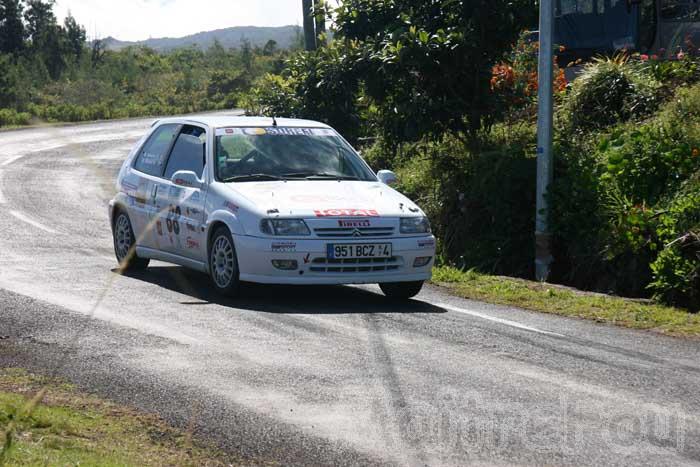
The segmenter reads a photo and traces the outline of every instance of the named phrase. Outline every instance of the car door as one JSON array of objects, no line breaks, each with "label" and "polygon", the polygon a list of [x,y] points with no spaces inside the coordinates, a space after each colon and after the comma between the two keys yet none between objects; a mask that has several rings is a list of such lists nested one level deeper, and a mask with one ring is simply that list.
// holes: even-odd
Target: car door
[{"label": "car door", "polygon": [[157,209],[155,195],[162,180],[162,175],[165,169],[167,158],[182,125],[172,124],[165,124],[156,128],[141,148],[131,168],[126,175],[122,183],[130,192],[129,201],[129,214],[137,241],[137,245],[151,248],[155,247],[155,230],[151,222]]},{"label": "car door", "polygon": [[203,225],[205,220],[204,207],[207,188],[178,186],[170,180],[177,171],[192,171],[201,179],[203,178],[207,147],[207,134],[204,128],[192,125],[183,125],[170,153],[163,177],[164,187],[158,189],[156,196],[156,204],[159,208],[155,231],[159,249],[174,254],[201,261],[206,257],[206,248]]}]

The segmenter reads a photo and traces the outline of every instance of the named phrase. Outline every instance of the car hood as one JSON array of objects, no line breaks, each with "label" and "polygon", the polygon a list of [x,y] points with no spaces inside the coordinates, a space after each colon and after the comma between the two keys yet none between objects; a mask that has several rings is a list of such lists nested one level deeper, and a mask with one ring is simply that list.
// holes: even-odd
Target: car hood
[{"label": "car hood", "polygon": [[227,184],[230,189],[244,197],[264,215],[272,215],[302,217],[394,217],[418,215],[423,213],[412,201],[386,185],[378,182],[342,181],[276,181],[274,182],[250,182]]}]

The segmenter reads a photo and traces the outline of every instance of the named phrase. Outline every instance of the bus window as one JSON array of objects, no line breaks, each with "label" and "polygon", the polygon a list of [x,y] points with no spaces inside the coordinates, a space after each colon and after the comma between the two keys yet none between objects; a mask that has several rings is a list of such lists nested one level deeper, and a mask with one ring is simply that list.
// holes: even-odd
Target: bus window
[{"label": "bus window", "polygon": [[661,0],[660,3],[661,4],[660,17],[666,21],[689,22],[700,21],[700,3],[696,0]]},{"label": "bus window", "polygon": [[[576,14],[583,15],[596,14],[603,15],[606,9],[605,4],[606,0],[557,0],[555,6],[555,16],[559,17]],[[613,8],[620,0],[607,0],[610,1]]]},{"label": "bus window", "polygon": [[593,4],[593,0],[578,0],[577,11],[580,14],[592,14],[594,11]]}]

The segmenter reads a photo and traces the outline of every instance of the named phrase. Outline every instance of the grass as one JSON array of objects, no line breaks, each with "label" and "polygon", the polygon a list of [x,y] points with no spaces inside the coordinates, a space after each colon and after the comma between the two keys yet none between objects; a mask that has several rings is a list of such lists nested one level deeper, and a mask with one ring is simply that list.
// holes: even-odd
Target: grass
[{"label": "grass", "polygon": [[680,337],[700,337],[700,314],[694,314],[684,310],[643,301],[584,292],[555,285],[505,277],[485,275],[472,271],[462,271],[452,267],[438,267],[434,269],[433,283],[447,288],[454,294],[464,298],[521,308],[540,312],[585,319],[636,329],[650,330]]},{"label": "grass", "polygon": [[169,426],[155,416],[138,412],[78,391],[73,387],[62,382],[33,375],[19,369],[0,369],[0,466],[78,465],[83,466],[164,466],[169,465],[216,466],[232,465],[219,450],[193,443],[191,436]]}]

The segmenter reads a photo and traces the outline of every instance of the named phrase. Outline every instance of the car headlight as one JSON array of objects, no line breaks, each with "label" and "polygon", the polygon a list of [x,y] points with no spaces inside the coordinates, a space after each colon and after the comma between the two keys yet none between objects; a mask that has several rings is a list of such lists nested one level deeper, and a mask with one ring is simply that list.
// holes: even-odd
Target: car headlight
[{"label": "car headlight", "polygon": [[304,220],[298,219],[265,219],[261,221],[260,229],[264,234],[274,236],[306,236],[310,235],[310,231]]},{"label": "car headlight", "polygon": [[431,228],[430,223],[427,217],[413,217],[409,218],[402,218],[400,225],[400,232],[403,234],[420,234],[431,233]]}]

